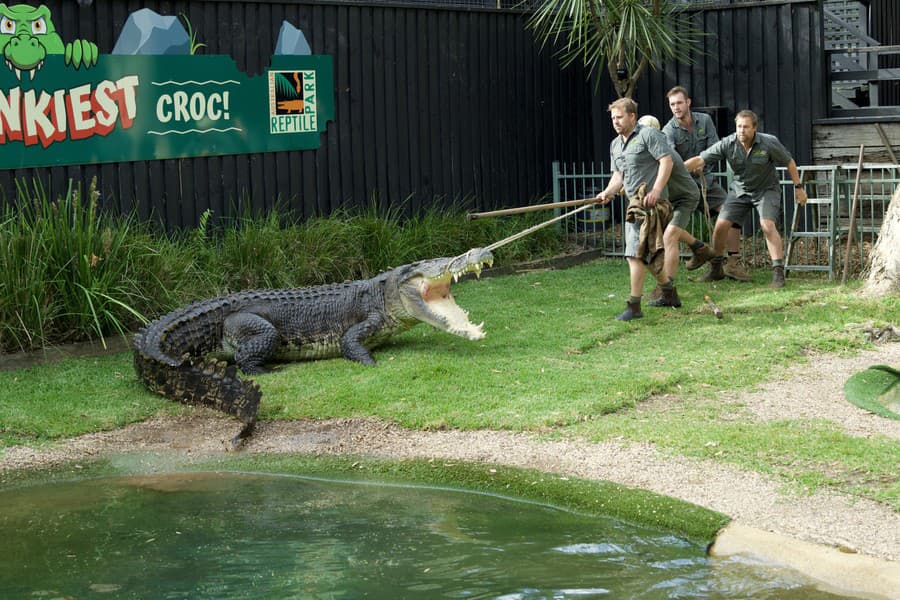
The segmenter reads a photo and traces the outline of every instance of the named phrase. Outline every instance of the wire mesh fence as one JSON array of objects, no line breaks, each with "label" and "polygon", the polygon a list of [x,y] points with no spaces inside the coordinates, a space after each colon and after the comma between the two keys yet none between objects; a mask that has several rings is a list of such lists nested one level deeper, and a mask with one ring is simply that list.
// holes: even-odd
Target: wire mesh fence
[{"label": "wire mesh fence", "polygon": [[[782,197],[781,217],[778,224],[784,245],[787,271],[824,271],[830,279],[843,269],[844,262],[849,260],[849,274],[860,275],[880,229],[883,218],[894,191],[900,184],[900,166],[863,163],[857,184],[857,164],[798,167],[809,198],[806,206],[798,208],[795,203],[793,184],[785,169],[779,169]],[[628,200],[623,196],[618,196],[607,205],[595,207],[563,220],[561,226],[571,244],[585,250],[600,249],[607,256],[624,256],[623,226]],[[611,174],[595,163],[566,164],[553,162],[553,202],[559,202],[593,197],[607,185]],[[759,226],[758,215],[749,214],[742,226],[742,258],[749,267],[762,267],[770,264],[765,238]],[[707,243],[711,241],[711,224],[700,209],[692,215],[688,229],[693,236]],[[715,173],[727,190],[732,177],[730,171]],[[848,256],[846,243],[852,226],[853,234]],[[682,257],[688,257],[687,249],[682,246]]]}]

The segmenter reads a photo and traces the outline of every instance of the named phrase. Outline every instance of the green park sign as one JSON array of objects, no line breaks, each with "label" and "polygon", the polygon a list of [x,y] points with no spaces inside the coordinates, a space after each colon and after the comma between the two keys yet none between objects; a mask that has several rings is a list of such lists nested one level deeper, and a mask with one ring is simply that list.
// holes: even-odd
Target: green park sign
[{"label": "green park sign", "polygon": [[[0,71],[0,168],[11,169],[44,166],[147,160],[313,149],[320,147],[320,135],[334,116],[333,73],[331,56],[307,55],[273,55],[268,71],[251,77],[240,71],[228,55],[142,55],[98,54],[94,44],[80,40],[54,49],[51,45],[39,58],[32,59],[22,51]],[[13,24],[5,14],[0,25],[1,33],[13,33]],[[39,29],[39,18],[29,20],[30,30]],[[22,34],[1,40],[13,45]],[[24,45],[6,49],[6,56]]]},{"label": "green park sign", "polygon": [[312,149],[320,146],[320,134],[334,115],[332,62],[330,56],[276,56],[264,76],[249,77],[237,69],[233,59],[224,55],[164,56],[134,56],[100,55],[96,67],[78,70],[65,66],[63,56],[48,56],[43,67],[30,79],[17,80],[13,71],[0,72],[0,169],[143,160]]}]

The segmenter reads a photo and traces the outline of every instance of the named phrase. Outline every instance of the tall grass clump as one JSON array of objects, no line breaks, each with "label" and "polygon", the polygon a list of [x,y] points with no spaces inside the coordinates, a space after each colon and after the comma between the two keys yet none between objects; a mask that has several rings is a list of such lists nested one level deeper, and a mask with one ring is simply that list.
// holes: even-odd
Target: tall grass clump
[{"label": "tall grass clump", "polygon": [[43,346],[50,340],[65,341],[96,337],[115,331],[125,333],[141,316],[132,307],[140,297],[139,274],[132,270],[134,246],[130,242],[133,221],[129,218],[112,219],[99,210],[96,183],[92,183],[85,199],[80,190],[70,184],[65,195],[50,202],[42,185],[35,181],[32,186],[18,185],[18,207],[6,206],[2,218],[2,242],[0,246],[0,347],[4,350],[27,350]]},{"label": "tall grass clump", "polygon": [[[96,338],[133,331],[139,324],[191,301],[245,289],[298,287],[370,277],[385,269],[422,259],[457,255],[471,248],[486,246],[545,218],[541,213],[503,219],[469,221],[462,203],[425,209],[409,216],[405,203],[387,204],[377,202],[300,222],[282,207],[256,214],[245,212],[213,222],[210,211],[203,213],[197,228],[164,234],[131,215],[112,215],[101,210],[95,180],[86,195],[70,183],[64,195],[53,201],[41,183],[18,184],[16,203],[6,203],[0,214],[0,352],[31,350],[58,343]],[[551,226],[497,250],[498,262],[509,262],[556,254],[564,248],[563,237]]]}]

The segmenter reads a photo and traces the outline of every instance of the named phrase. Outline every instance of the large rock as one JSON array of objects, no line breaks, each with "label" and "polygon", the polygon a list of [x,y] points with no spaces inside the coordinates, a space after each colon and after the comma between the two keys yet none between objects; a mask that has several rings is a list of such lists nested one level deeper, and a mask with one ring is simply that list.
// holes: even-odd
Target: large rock
[{"label": "large rock", "polygon": [[293,56],[300,55],[311,55],[311,49],[302,31],[287,21],[283,21],[278,37],[275,49],[274,55],[289,55]]},{"label": "large rock", "polygon": [[164,16],[146,8],[133,12],[129,16],[111,54],[138,55],[190,55],[191,42],[190,37],[179,19],[174,16]]}]

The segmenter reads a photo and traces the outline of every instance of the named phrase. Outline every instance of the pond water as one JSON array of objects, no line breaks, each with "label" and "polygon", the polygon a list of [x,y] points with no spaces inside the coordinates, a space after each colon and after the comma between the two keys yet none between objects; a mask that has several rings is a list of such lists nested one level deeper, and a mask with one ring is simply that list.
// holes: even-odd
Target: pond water
[{"label": "pond water", "polygon": [[332,481],[294,476],[236,473],[192,473],[91,479],[30,486],[0,492],[0,597],[139,598],[386,598],[498,598],[502,599],[627,598],[754,598],[819,599],[839,597],[813,589],[799,574],[746,560],[707,559],[703,547],[662,532],[546,506],[483,494],[435,488]]}]

